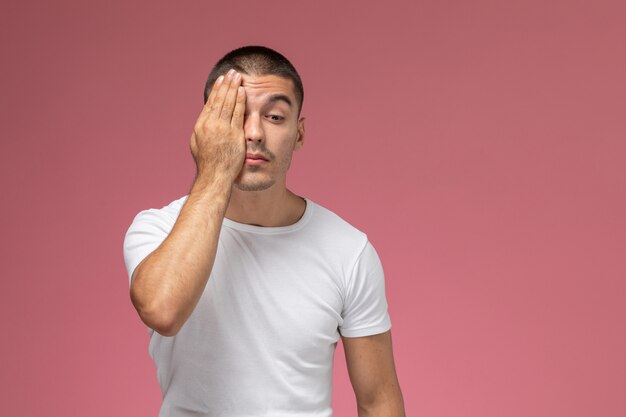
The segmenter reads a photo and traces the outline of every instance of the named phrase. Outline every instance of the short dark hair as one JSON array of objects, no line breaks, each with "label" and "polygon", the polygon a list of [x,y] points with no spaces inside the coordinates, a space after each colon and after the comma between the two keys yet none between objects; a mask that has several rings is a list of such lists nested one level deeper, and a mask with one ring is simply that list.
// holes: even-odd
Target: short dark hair
[{"label": "short dark hair", "polygon": [[204,103],[206,103],[212,87],[219,76],[227,73],[232,68],[241,73],[260,76],[267,75],[275,75],[289,79],[293,82],[294,90],[298,105],[298,116],[302,108],[304,93],[301,79],[295,68],[285,56],[267,47],[255,45],[241,47],[231,51],[221,58],[215,65],[210,73],[204,88]]}]

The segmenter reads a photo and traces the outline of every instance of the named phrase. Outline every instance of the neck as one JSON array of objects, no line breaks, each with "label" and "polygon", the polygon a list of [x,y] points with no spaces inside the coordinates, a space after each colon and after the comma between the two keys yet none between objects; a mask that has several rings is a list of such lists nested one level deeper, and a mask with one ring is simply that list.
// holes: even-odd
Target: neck
[{"label": "neck", "polygon": [[303,216],[306,206],[305,200],[284,187],[277,187],[273,186],[263,191],[241,191],[235,186],[233,186],[229,203],[226,212],[225,217],[233,221],[240,223],[264,227],[276,227],[287,226],[295,223]]}]

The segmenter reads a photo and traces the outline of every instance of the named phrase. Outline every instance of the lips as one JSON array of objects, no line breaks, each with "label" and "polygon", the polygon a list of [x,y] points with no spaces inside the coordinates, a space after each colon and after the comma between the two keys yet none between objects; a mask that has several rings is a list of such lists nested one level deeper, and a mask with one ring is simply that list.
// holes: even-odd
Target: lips
[{"label": "lips", "polygon": [[268,159],[262,155],[261,154],[257,154],[247,153],[246,155],[246,159],[251,159],[255,160],[259,159],[267,161]]}]

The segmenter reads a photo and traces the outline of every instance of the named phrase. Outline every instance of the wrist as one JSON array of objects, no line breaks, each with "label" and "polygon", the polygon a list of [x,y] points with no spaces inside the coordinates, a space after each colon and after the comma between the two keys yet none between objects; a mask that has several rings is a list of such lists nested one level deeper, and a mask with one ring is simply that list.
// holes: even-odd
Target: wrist
[{"label": "wrist", "polygon": [[205,174],[198,172],[195,177],[191,188],[190,194],[198,194],[209,195],[213,198],[220,196],[224,197],[225,201],[229,200],[232,189],[233,180],[225,176],[216,175],[212,173],[210,174]]}]

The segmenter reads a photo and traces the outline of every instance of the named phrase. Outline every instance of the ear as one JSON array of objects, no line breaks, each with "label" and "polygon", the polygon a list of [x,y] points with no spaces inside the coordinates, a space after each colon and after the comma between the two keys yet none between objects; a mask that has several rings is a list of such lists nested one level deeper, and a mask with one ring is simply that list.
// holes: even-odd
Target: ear
[{"label": "ear", "polygon": [[298,130],[296,140],[294,146],[294,150],[298,150],[302,147],[304,142],[305,126],[304,121],[305,123],[305,117],[301,117],[298,122]]}]

